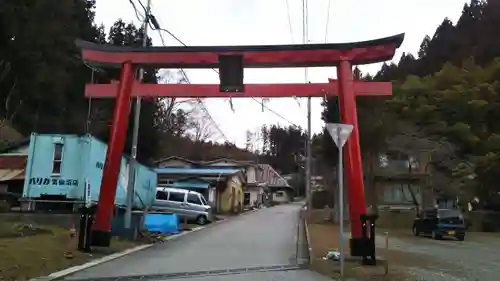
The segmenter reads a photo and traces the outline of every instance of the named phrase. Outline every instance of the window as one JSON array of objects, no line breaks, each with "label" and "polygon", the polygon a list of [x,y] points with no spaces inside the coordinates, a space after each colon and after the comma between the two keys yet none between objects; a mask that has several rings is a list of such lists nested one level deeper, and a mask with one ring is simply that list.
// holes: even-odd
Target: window
[{"label": "window", "polygon": [[171,179],[164,179],[160,178],[159,180],[159,184],[168,184],[166,185],[170,184],[173,184],[174,181]]},{"label": "window", "polygon": [[389,203],[413,203],[413,199],[412,192],[416,199],[419,204],[421,204],[422,196],[419,185],[411,185],[409,188],[407,184],[385,184],[383,187],[383,198],[384,202]]},{"label": "window", "polygon": [[161,191],[157,191],[156,195],[156,199],[161,200],[166,200],[168,199],[168,195],[167,192]]},{"label": "window", "polygon": [[53,163],[53,165],[52,174],[57,175],[58,175],[61,173],[61,169],[63,157],[64,144],[62,143],[54,143]]},{"label": "window", "polygon": [[244,194],[244,201],[243,199],[244,205],[250,205],[251,196],[250,193],[246,192]]},{"label": "window", "polygon": [[460,210],[453,209],[450,209],[446,210],[439,210],[438,213],[439,217],[444,218],[449,218],[462,217],[462,214]]},{"label": "window", "polygon": [[202,205],[202,204],[198,195],[196,194],[188,194],[187,198],[187,202],[191,204]]},{"label": "window", "polygon": [[185,194],[183,193],[172,191],[170,191],[169,194],[169,201],[180,202],[184,202],[184,198]]},{"label": "window", "polygon": [[208,204],[204,197],[203,196],[203,195],[200,197],[203,204],[204,205],[208,205]]},{"label": "window", "polygon": [[429,219],[433,219],[437,217],[437,210],[426,210],[424,214],[425,216],[425,218]]},{"label": "window", "polygon": [[379,167],[384,168],[388,167],[388,164],[389,160],[387,155],[383,154],[381,155],[379,155]]}]

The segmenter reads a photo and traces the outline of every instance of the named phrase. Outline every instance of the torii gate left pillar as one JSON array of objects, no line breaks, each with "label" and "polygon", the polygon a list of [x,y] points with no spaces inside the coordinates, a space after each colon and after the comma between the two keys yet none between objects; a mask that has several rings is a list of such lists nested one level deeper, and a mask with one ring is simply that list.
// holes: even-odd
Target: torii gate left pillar
[{"label": "torii gate left pillar", "polygon": [[[363,245],[360,215],[366,212],[362,169],[355,97],[357,95],[383,95],[388,93],[377,93],[376,90],[386,87],[391,83],[373,83],[352,81],[352,65],[378,62],[391,59],[403,40],[404,34],[399,35],[363,42],[339,44],[323,44],[264,46],[184,47],[150,47],[144,48],[105,46],[80,41],[76,43],[82,48],[82,58],[88,63],[116,67],[123,66],[120,84],[118,85],[114,115],[103,174],[95,223],[92,236],[93,245],[108,246],[110,242],[110,231],[117,179],[127,126],[126,117],[129,112],[131,94],[143,96],[195,97],[287,97],[339,95],[342,122],[354,125],[354,130],[345,147],[351,228],[351,255],[357,256],[361,255]],[[245,68],[337,66],[338,82],[332,81],[326,84],[288,84],[246,85],[244,93],[220,93],[217,85],[146,85],[137,83],[132,85],[133,76],[132,65],[162,68],[219,68],[219,57],[227,55],[242,55]],[[104,96],[111,94],[101,92],[93,96]],[[92,87],[86,87],[87,96],[92,96],[88,94]],[[104,85],[108,90],[116,85]]]}]

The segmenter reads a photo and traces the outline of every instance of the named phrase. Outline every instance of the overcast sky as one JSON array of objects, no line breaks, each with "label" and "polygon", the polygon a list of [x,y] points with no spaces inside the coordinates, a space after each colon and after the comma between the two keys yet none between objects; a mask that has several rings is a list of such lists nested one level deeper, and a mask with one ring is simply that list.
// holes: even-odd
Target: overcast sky
[{"label": "overcast sky", "polygon": [[[162,27],[169,30],[188,45],[254,45],[302,43],[302,0],[288,0],[284,0],[152,0],[152,11]],[[454,22],[459,18],[465,1],[459,0],[331,0],[329,9],[329,0],[308,0],[308,23],[309,43],[330,43],[364,41],[406,32],[405,41],[394,57],[398,60],[402,52],[416,53],[424,36],[428,34],[432,36],[436,28],[446,16]],[[287,121],[266,110],[262,111],[261,105],[253,100],[245,99],[237,99],[233,101],[235,112],[233,113],[227,100],[219,99],[205,100],[205,105],[229,141],[236,143],[240,147],[244,147],[246,130],[256,131],[262,124],[273,124],[288,125]],[[97,0],[96,22],[105,24],[107,30],[119,17],[125,21],[140,24],[128,0]],[[304,69],[245,69],[245,83],[254,83],[305,82]],[[299,126],[306,127],[306,100],[282,99],[270,100],[266,105],[289,121]],[[186,70],[192,83],[218,83],[218,75],[210,70]],[[309,82],[327,82],[328,77],[336,77],[335,68],[309,68]],[[320,118],[322,110],[319,97],[312,102],[312,133],[320,132],[324,124]],[[380,64],[361,66],[361,71],[374,73],[380,68]],[[167,45],[180,45],[165,32],[163,36]],[[157,31],[150,33],[155,45],[162,45]],[[215,134],[213,139],[220,141],[225,140],[221,134]],[[137,0],[133,0],[139,8]],[[147,0],[140,0],[145,4]]]}]

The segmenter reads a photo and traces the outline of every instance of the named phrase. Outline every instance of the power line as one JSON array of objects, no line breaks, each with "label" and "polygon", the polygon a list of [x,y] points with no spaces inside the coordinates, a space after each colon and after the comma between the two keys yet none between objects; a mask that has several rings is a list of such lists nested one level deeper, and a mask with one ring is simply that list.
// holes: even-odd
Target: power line
[{"label": "power line", "polygon": [[[166,46],[163,36],[160,31],[161,30],[171,33],[161,28],[158,22],[154,16],[151,11],[152,9],[152,4],[149,11],[140,0],[137,1],[145,11],[149,15],[147,24],[153,29],[158,31],[163,46]],[[202,99],[197,98],[198,105],[202,108],[203,112],[207,115],[211,122],[222,136],[226,142],[230,142],[227,137],[222,130],[215,121],[203,103]],[[129,0],[129,2],[132,6],[135,12],[136,16],[138,20],[142,21],[142,16],[138,10],[137,7],[133,1]],[[190,84],[189,78],[183,69],[180,69],[184,79]],[[178,40],[178,38],[174,37]]]},{"label": "power line", "polygon": [[[144,16],[138,10],[133,0],[128,0],[129,2],[132,6],[134,10],[136,17],[140,22],[144,22]],[[146,7],[142,4],[140,0],[139,1],[140,5],[142,6],[145,12],[147,12],[147,11]]]},{"label": "power line", "polygon": [[[161,27],[154,15],[150,11],[149,16],[149,24],[151,28],[158,31],[163,46],[166,46],[161,31],[165,32],[173,38],[179,43],[187,48],[187,45],[183,41],[170,31],[166,29]],[[252,100],[256,102],[263,107],[281,119],[295,127],[300,128],[300,127],[272,109],[267,106],[262,102],[253,97],[252,96]],[[228,138],[227,138],[223,132],[212,117],[208,110],[203,103],[201,99],[197,98],[198,103],[202,109],[208,116],[219,132],[224,138],[225,140],[229,142]],[[180,69],[181,73],[188,84],[192,84],[191,83],[187,75],[183,69]],[[136,7],[132,0],[128,0],[131,2],[132,6],[136,12],[136,15],[139,20],[138,12]],[[139,4],[145,9],[144,5],[138,0]],[[214,68],[211,69],[218,74],[219,72]],[[291,21],[289,17],[290,29],[291,31]],[[288,7],[288,0],[287,1],[287,9]],[[292,38],[293,41],[293,35]]]},{"label": "power line", "polygon": [[290,121],[280,114],[268,107],[256,99],[257,98],[252,97],[252,99],[260,104],[264,107],[269,111],[286,122],[293,126],[297,128],[300,128],[300,126],[299,126],[294,123]]},{"label": "power line", "polygon": [[[197,97],[196,101],[197,99],[198,104],[210,120],[211,122],[216,128],[219,133],[224,139],[227,143],[229,140],[217,123],[215,121],[201,99]],[[151,28],[157,31],[160,37],[163,46],[166,46],[163,36],[161,32],[161,31],[165,31],[169,33],[168,30],[166,30],[160,27],[159,23],[151,12],[150,11],[149,17],[150,21],[148,23]],[[181,73],[188,84],[191,84],[190,80],[186,73],[183,69],[180,69]],[[139,1],[140,5],[144,7],[144,5]],[[179,41],[178,38],[177,39],[174,35],[174,38]],[[133,5],[133,6],[135,10],[135,5]]]},{"label": "power line", "polygon": [[[311,147],[311,97],[307,97],[307,135],[306,146],[306,169],[305,173],[306,183],[306,193],[307,211],[309,216],[312,208],[312,204],[311,183],[311,166],[312,162]],[[302,8],[303,16],[302,20],[303,32],[303,45],[308,43],[308,0],[302,0]],[[307,66],[304,70],[305,83],[308,83],[308,69]]]},{"label": "power line", "polygon": [[[291,15],[289,3],[289,0],[285,0],[286,4],[287,15],[288,21],[289,30],[292,44],[294,44],[293,28],[292,27]],[[301,108],[301,106],[300,99],[295,97],[294,100],[296,101],[299,108],[300,110]]]},{"label": "power line", "polygon": [[[137,1],[148,15],[149,13],[148,20],[148,25],[153,29],[158,31],[163,46],[166,46],[163,36],[159,30],[163,30],[154,16],[151,11],[152,9],[152,4],[149,12],[140,0]],[[222,130],[215,121],[203,103],[201,99],[197,98],[198,105],[199,105],[215,127],[225,140],[226,142],[230,142],[227,137]],[[129,2],[132,6],[136,15],[136,16],[139,21],[144,21],[142,14],[138,11],[137,7],[133,1],[134,0],[129,0]],[[190,84],[189,78],[183,69],[180,69],[184,79]]]},{"label": "power line", "polygon": [[292,26],[290,10],[289,4],[289,0],[285,0],[286,2],[286,7],[288,20],[289,30],[291,38],[292,44],[294,44],[294,39]]},{"label": "power line", "polygon": [[[159,31],[163,31],[167,33],[179,43],[184,46],[187,47],[188,45],[183,42],[183,41],[170,31],[166,29],[160,27],[158,23],[153,15],[149,16],[151,17],[152,28]],[[298,128],[301,127],[290,121],[283,116],[279,114],[278,113],[267,106],[262,102],[253,97],[252,96],[252,100],[253,100],[261,105],[269,111],[288,123]],[[218,74],[220,72],[214,68],[212,68],[213,71]],[[182,73],[186,73],[182,70],[181,71]]]},{"label": "power line", "polygon": [[[140,1],[142,0],[138,0],[138,2],[146,13],[148,13],[148,8]],[[149,10],[153,9],[152,8],[152,3],[150,3],[149,6]]]},{"label": "power line", "polygon": [[330,13],[331,4],[331,0],[328,0],[327,14],[326,23],[325,33],[324,40],[325,44],[327,42],[328,32],[329,27]]}]

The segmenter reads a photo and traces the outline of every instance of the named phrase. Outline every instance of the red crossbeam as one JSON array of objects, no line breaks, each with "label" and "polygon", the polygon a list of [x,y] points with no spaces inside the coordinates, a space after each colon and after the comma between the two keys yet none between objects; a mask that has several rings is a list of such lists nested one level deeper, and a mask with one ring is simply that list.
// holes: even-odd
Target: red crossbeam
[{"label": "red crossbeam", "polygon": [[[204,98],[250,98],[248,97],[263,98],[296,97],[315,97],[336,96],[338,92],[338,84],[335,79],[331,79],[329,83],[289,84],[245,84],[245,93],[239,93],[219,92],[219,85],[215,84],[145,84],[135,83],[132,90],[133,96],[150,97]],[[370,82],[354,81],[354,90],[357,96],[388,96],[392,95],[392,84],[389,82]],[[117,96],[118,84],[86,84],[85,96],[93,98],[113,98]]]},{"label": "red crossbeam", "polygon": [[346,60],[358,65],[384,61],[393,58],[396,49],[402,44],[404,33],[393,36],[360,42],[325,44],[283,45],[219,46],[162,47],[134,47],[103,45],[77,40],[76,44],[82,50],[81,58],[89,64],[119,67],[123,62],[130,62],[136,65],[146,65],[158,68],[219,68],[219,55],[242,55],[245,68],[307,67],[330,66],[338,65],[341,61]]}]

